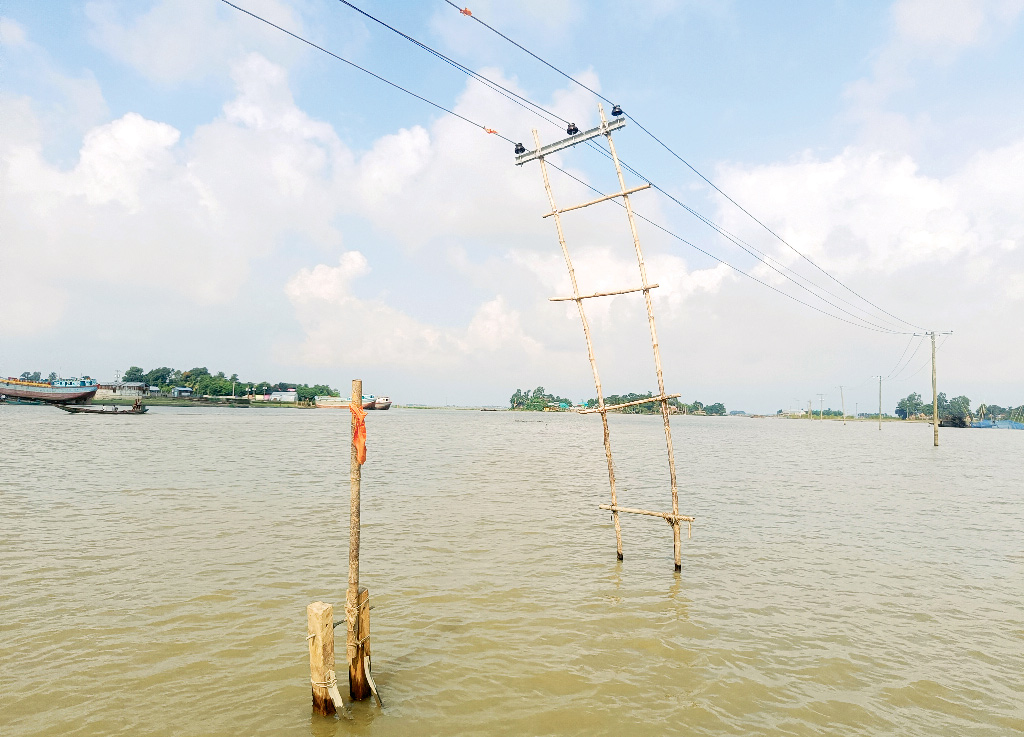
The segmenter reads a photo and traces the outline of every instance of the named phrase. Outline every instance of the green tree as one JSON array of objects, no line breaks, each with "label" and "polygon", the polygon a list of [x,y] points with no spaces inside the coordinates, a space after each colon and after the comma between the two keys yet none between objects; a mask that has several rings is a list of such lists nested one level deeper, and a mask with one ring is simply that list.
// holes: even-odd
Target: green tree
[{"label": "green tree", "polygon": [[914,415],[922,411],[924,407],[920,394],[915,392],[898,401],[896,408],[896,415],[904,419]]},{"label": "green tree", "polygon": [[123,374],[122,380],[126,382],[142,382],[145,378],[145,373],[143,369],[137,366],[130,366]]},{"label": "green tree", "polygon": [[707,415],[726,415],[726,409],[724,404],[720,403],[715,403],[704,408]]},{"label": "green tree", "polygon": [[48,381],[52,382],[53,381],[57,380],[58,377],[56,372],[51,371],[48,377]]},{"label": "green tree", "polygon": [[144,381],[151,386],[168,386],[171,382],[171,377],[174,371],[171,367],[159,367],[151,370],[145,374]]}]

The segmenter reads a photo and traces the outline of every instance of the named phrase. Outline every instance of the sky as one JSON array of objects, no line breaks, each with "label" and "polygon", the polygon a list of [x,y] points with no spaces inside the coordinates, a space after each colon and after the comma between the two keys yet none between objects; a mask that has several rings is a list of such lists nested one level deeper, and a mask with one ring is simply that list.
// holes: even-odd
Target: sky
[{"label": "sky", "polygon": [[[514,390],[538,387],[578,400],[595,396],[583,333],[574,303],[549,301],[572,291],[537,163],[515,167],[512,145],[483,127],[532,148],[534,127],[544,145],[566,133],[335,0],[234,0],[237,4],[450,110],[461,118],[401,92],[217,0],[4,0],[0,16],[0,375],[37,371],[111,379],[129,366],[205,367],[247,379],[331,384],[345,392],[352,378],[400,403],[504,405]],[[618,155],[648,180],[770,261],[753,256],[655,189],[632,196],[634,210],[665,229],[639,221],[667,389],[683,398],[762,414],[795,407],[876,409],[880,374],[886,412],[913,390],[930,399],[929,344],[914,331],[954,331],[938,339],[939,391],[1006,406],[1024,404],[1024,74],[1024,0],[752,1],[473,0],[473,14],[617,104],[761,223],[757,223],[630,121],[614,136]],[[598,98],[440,0],[352,0],[369,13],[584,129],[598,124]],[[585,302],[605,394],[658,391],[643,297],[633,294]],[[566,240],[582,293],[639,287],[640,278],[625,210],[610,202],[563,215]],[[619,187],[610,160],[580,145],[552,156],[550,161],[604,194]],[[560,208],[596,197],[585,185],[552,168],[552,192]]]}]

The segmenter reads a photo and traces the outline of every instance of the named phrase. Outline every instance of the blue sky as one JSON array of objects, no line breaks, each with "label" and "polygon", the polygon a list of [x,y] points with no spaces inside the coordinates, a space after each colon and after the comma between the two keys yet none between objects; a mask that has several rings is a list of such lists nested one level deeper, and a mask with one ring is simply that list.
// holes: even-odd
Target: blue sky
[{"label": "blue sky", "polygon": [[[9,319],[0,324],[0,373],[49,369],[107,377],[131,364],[210,367],[251,377],[342,384],[360,375],[370,390],[408,402],[503,403],[515,388],[538,386],[579,399],[593,394],[578,317],[546,299],[569,288],[536,165],[515,168],[508,144],[357,72],[214,0],[50,2],[7,1],[0,9],[0,168],[3,268],[0,289]],[[472,12],[614,100],[772,228],[861,295],[912,324],[957,331],[940,353],[942,389],[980,401],[1021,404],[1019,328],[1024,314],[1023,50],[1020,0],[760,3],[661,0],[641,3],[564,1],[472,4]],[[842,383],[849,403],[873,401],[872,374],[888,375],[885,402],[928,387],[924,347],[902,371],[898,360],[911,338],[848,326],[784,298],[644,225],[640,228],[651,271],[668,387],[686,398],[771,413],[824,393],[835,408]],[[239,4],[443,105],[526,144],[535,125],[546,143],[563,134],[334,0],[237,0]],[[596,99],[443,3],[361,1],[356,4],[476,70],[481,70],[585,127],[597,121]],[[679,199],[817,284],[840,289],[724,200],[632,125],[615,137],[622,157]],[[655,388],[642,302],[623,296],[591,306],[599,361],[609,393]],[[637,278],[622,210],[605,204],[565,218],[583,290],[631,286]],[[635,196],[635,208],[715,255],[791,294],[798,290],[658,194]],[[615,186],[607,160],[575,149],[558,162],[604,192]],[[588,191],[555,172],[553,181],[560,203],[588,199]]]}]

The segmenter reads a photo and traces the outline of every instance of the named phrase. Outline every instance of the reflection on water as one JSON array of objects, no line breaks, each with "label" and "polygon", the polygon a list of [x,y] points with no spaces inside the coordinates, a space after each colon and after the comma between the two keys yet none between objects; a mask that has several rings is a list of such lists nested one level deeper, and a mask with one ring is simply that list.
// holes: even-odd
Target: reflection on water
[{"label": "reflection on water", "polygon": [[[608,501],[599,419],[567,415],[394,410],[369,415],[369,459],[364,469],[363,583],[372,591],[375,677],[386,703],[383,712],[364,701],[336,718],[311,717],[304,610],[311,600],[343,602],[347,570],[347,414],[318,411],[153,409],[145,418],[67,416],[50,408],[0,406],[0,572],[0,732],[4,735],[435,735],[439,734],[1002,735],[1024,732],[1020,693],[1024,690],[1024,542],[1019,467],[1024,433],[949,430],[938,451],[930,446],[930,428],[724,418],[675,419],[682,512],[697,515],[693,540],[684,540],[683,573],[673,575],[671,528],[658,520],[623,515],[624,562],[617,562],[611,521],[596,505]],[[670,506],[659,417],[611,417],[621,503],[656,510]]]}]

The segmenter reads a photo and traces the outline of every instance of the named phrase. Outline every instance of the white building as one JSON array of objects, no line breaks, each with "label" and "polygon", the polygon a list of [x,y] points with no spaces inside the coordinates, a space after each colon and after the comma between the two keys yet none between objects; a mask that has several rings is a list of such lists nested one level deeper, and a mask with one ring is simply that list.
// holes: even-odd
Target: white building
[{"label": "white building", "polygon": [[133,401],[137,398],[145,396],[148,391],[148,385],[144,382],[105,382],[99,384],[95,397],[95,399],[128,399]]}]

